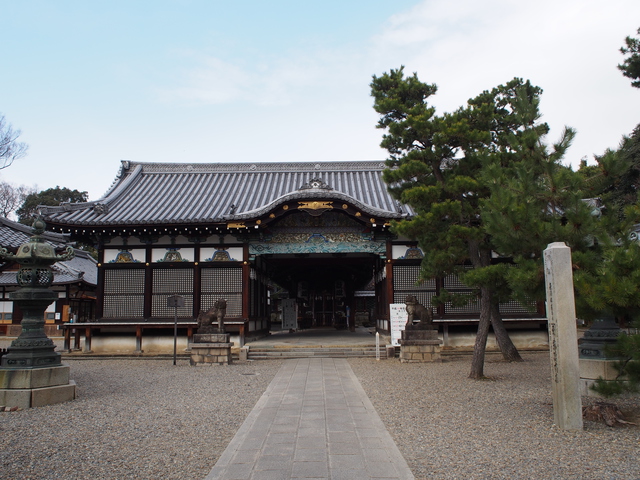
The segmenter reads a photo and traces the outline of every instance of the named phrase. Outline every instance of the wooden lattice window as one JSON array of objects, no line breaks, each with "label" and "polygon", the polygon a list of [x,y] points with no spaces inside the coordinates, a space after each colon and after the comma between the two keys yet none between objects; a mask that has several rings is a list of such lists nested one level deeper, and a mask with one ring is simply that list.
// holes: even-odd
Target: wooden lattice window
[{"label": "wooden lattice window", "polygon": [[242,317],[242,269],[231,267],[221,267],[219,268],[203,268],[201,271],[201,309],[206,310],[212,307],[217,299],[226,299],[227,303],[226,317]]},{"label": "wooden lattice window", "polygon": [[531,301],[526,305],[521,304],[517,301],[514,300],[503,303],[499,306],[501,314],[511,316],[521,314],[529,316],[536,313],[537,309],[537,305],[535,301]]},{"label": "wooden lattice window", "polygon": [[436,295],[436,279],[431,279],[418,283],[420,272],[420,265],[393,265],[393,271],[394,293],[394,303],[404,303],[406,299],[407,295],[413,295],[417,298],[418,302],[427,307],[431,306],[431,298]]},{"label": "wooden lattice window", "polygon": [[106,269],[104,280],[104,294],[103,317],[111,319],[144,319],[144,288],[145,272],[141,269]]},{"label": "wooden lattice window", "polygon": [[193,269],[155,268],[153,271],[152,283],[153,287],[152,300],[152,317],[165,318],[172,318],[175,314],[175,309],[172,307],[167,307],[167,297],[174,295],[181,295],[184,299],[184,307],[179,307],[177,310],[178,317],[185,318],[193,318]]}]

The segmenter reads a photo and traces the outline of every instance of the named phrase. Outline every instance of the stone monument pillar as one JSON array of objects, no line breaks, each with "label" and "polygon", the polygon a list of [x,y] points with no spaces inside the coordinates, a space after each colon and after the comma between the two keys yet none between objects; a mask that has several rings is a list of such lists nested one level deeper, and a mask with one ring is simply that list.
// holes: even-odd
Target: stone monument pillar
[{"label": "stone monument pillar", "polygon": [[41,236],[45,229],[45,223],[39,217],[33,224],[34,234],[27,243],[20,246],[16,254],[10,253],[5,248],[0,249],[0,256],[20,264],[17,280],[21,288],[10,294],[10,298],[19,306],[23,313],[22,332],[11,344],[0,363],[0,405],[27,408],[68,401],[75,399],[75,382],[69,380],[69,367],[62,364],[60,353],[56,352],[54,342],[47,337],[44,331],[44,313],[47,307],[58,298],[57,294],[49,289],[53,281],[53,273],[50,267],[53,263],[70,259],[74,256],[73,248],[69,247],[64,255],[57,255],[52,246],[46,243]]},{"label": "stone monument pillar", "polygon": [[578,357],[578,344],[572,270],[571,249],[561,242],[557,242],[549,245],[544,252],[544,265],[547,301],[547,313],[548,319],[554,417],[554,423],[560,428],[566,430],[579,430],[583,428],[581,399],[579,387],[580,375]]}]

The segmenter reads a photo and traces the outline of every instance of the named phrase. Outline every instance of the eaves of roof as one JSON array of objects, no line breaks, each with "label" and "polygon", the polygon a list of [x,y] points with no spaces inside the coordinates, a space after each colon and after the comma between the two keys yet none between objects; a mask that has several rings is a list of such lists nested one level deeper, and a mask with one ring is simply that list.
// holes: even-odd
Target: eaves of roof
[{"label": "eaves of roof", "polygon": [[[40,208],[49,223],[60,225],[75,226],[175,225],[223,223],[230,220],[251,218],[286,200],[323,197],[348,202],[366,212],[385,218],[401,218],[413,212],[406,206],[401,206],[391,197],[382,178],[383,162],[347,162],[220,164],[140,163],[124,161],[114,185],[99,201]],[[300,188],[315,179],[329,188],[320,190]]]}]

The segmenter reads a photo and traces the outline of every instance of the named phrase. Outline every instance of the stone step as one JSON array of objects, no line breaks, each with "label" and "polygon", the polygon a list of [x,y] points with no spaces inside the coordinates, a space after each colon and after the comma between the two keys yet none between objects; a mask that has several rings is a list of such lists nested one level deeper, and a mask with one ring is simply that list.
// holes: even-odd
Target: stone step
[{"label": "stone step", "polygon": [[[313,347],[307,348],[303,347],[281,348],[250,348],[248,352],[248,359],[255,360],[261,359],[288,358],[307,358],[311,357],[324,358],[366,357],[376,357],[376,351],[375,347],[355,347],[351,348],[337,347]],[[380,349],[381,358],[386,358],[386,349]]]}]

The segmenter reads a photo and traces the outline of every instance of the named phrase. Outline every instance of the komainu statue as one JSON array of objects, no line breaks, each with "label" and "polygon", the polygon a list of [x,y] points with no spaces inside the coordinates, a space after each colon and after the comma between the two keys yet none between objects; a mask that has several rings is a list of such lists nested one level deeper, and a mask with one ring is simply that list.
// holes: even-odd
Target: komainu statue
[{"label": "komainu statue", "polygon": [[[214,304],[214,306],[205,312],[201,311],[198,317],[198,333],[225,333],[224,323],[224,319],[226,312],[227,303],[225,299],[218,299]],[[213,321],[217,320],[218,327],[217,332],[214,332]]]},{"label": "komainu statue", "polygon": [[417,298],[413,295],[408,295],[405,301],[408,318],[405,328],[412,325],[414,320],[419,320],[419,324],[421,328],[432,327],[433,315],[431,308],[428,309],[418,302]]}]

